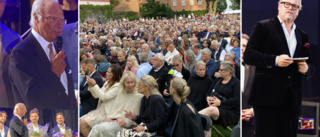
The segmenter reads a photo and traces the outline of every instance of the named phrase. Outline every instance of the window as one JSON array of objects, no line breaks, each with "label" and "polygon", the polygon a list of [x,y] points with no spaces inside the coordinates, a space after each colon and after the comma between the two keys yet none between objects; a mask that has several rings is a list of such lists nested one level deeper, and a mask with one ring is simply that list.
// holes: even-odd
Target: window
[{"label": "window", "polygon": [[173,7],[176,7],[176,0],[173,0]]},{"label": "window", "polygon": [[202,0],[198,0],[198,5],[202,5]]},{"label": "window", "polygon": [[191,6],[194,5],[194,0],[190,0],[190,4]]},{"label": "window", "polygon": [[181,6],[185,6],[185,0],[181,0]]}]

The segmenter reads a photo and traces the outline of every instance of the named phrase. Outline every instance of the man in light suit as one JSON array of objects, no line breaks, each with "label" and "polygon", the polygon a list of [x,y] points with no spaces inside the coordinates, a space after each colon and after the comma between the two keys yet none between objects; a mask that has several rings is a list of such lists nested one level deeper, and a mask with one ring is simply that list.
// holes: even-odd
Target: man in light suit
[{"label": "man in light suit", "polygon": [[10,122],[9,126],[10,128],[10,135],[13,137],[28,137],[28,130],[26,126],[28,124],[27,119],[23,119],[23,115],[24,117],[27,111],[27,110],[24,104],[22,103],[17,103],[14,108],[14,115]]},{"label": "man in light suit", "polygon": [[[253,106],[256,123],[256,137],[294,137],[297,135],[298,123],[298,118],[301,105],[301,99],[302,79],[307,79],[311,77],[314,70],[309,53],[309,49],[308,36],[293,23],[302,7],[301,0],[280,0],[278,4],[278,16],[272,19],[264,20],[257,23],[251,35],[244,53],[244,59],[245,63],[257,67],[253,81],[249,98],[249,103]],[[291,58],[296,58],[298,57],[310,57],[307,60],[295,61]]]},{"label": "man in light suit", "polygon": [[62,112],[59,112],[56,114],[56,118],[57,126],[53,127],[50,132],[50,136],[53,137],[60,136],[61,134],[68,135],[72,135],[72,131],[71,128],[66,126],[64,122],[65,118],[64,120],[64,116]]},{"label": "man in light suit", "polygon": [[[28,124],[27,127],[30,133],[31,131],[34,132],[41,133],[41,131],[43,134],[41,135],[44,137],[48,137],[47,133],[46,132],[48,132],[43,130],[45,130],[45,127],[40,125],[39,123],[38,125],[39,117],[39,113],[37,108],[35,108],[29,112],[30,117],[29,118],[31,122],[31,123]],[[44,133],[42,132],[44,132],[46,133]]]},{"label": "man in light suit", "polygon": [[[88,90],[89,85],[87,83],[87,76],[86,76],[80,85],[80,95],[81,101],[82,113],[83,115],[86,114],[92,110],[96,109],[97,108],[98,100],[97,98],[96,100]],[[89,59],[89,58],[82,61],[81,62],[82,70],[91,78],[95,80],[97,85],[100,87],[104,86],[103,85],[103,82],[101,77],[95,68],[95,60],[93,59]]]},{"label": "man in light suit", "polygon": [[7,137],[9,128],[3,124],[6,122],[7,114],[5,111],[0,111],[0,137]]},{"label": "man in light suit", "polygon": [[[0,24],[0,96],[0,107],[14,107],[14,102],[13,97],[11,84],[9,79],[8,70],[10,55],[11,52],[15,45],[16,45],[21,41],[21,37],[13,31],[11,30],[1,23]],[[0,17],[1,17],[5,8],[6,0],[2,0],[4,1],[0,1]]]},{"label": "man in light suit", "polygon": [[10,56],[9,73],[14,93],[14,98],[15,102],[24,102],[29,108],[54,109],[77,109],[72,76],[68,61],[63,51],[58,51],[53,42],[56,40],[56,36],[61,36],[64,21],[63,12],[59,4],[52,0],[36,0],[33,4],[32,8],[30,25],[32,26],[32,31],[27,37],[14,48]]}]

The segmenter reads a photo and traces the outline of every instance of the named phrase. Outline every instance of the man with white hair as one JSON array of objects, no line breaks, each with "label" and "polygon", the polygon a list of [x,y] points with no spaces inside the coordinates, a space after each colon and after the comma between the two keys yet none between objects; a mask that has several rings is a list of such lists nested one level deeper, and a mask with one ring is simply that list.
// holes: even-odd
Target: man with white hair
[{"label": "man with white hair", "polygon": [[[153,68],[150,70],[149,75],[153,76],[157,81],[159,90],[162,95],[164,95],[163,91],[164,92],[166,92],[165,89],[168,89],[168,85],[167,87],[165,83],[166,81],[166,74],[168,74],[168,68],[164,65],[165,61],[165,57],[161,53],[157,53],[153,58]],[[168,96],[162,96],[164,97],[166,101],[168,101],[170,97]]]},{"label": "man with white hair", "polygon": [[216,72],[218,68],[215,62],[211,59],[211,55],[212,53],[210,49],[206,48],[204,48],[201,52],[201,57],[202,61],[206,63],[206,74],[208,74],[211,78],[214,73],[215,72]]},{"label": "man with white hair", "polygon": [[13,49],[10,59],[9,70],[9,75],[10,75],[14,93],[14,98],[16,102],[24,102],[28,107],[46,109],[77,109],[76,99],[71,71],[64,51],[59,49],[54,42],[57,36],[61,36],[63,24],[65,20],[63,15],[63,11],[57,1],[51,0],[36,0],[33,4],[32,8],[30,25],[32,26],[32,31],[26,38]]},{"label": "man with white hair", "polygon": [[226,53],[225,49],[222,47],[220,45],[217,40],[213,40],[211,43],[210,48],[212,48],[214,50],[212,54],[211,58],[214,59],[215,62],[219,62],[224,61],[224,60]]},{"label": "man with white hair", "polygon": [[9,127],[10,129],[10,135],[13,137],[28,137],[28,129],[26,125],[28,124],[28,123],[27,119],[23,119],[23,115],[24,117],[27,111],[27,110],[24,104],[22,103],[17,103],[14,108],[14,115],[10,121]]},{"label": "man with white hair", "polygon": [[147,44],[143,44],[141,47],[142,52],[147,52],[149,56],[150,57],[151,57],[155,55],[155,53],[151,51],[149,45]]}]

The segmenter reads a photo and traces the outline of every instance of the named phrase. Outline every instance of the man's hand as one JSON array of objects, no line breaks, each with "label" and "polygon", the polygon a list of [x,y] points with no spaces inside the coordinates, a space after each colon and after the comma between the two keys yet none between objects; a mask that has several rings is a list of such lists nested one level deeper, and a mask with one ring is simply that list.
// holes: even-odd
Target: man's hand
[{"label": "man's hand", "polygon": [[298,66],[298,71],[303,74],[307,73],[308,69],[308,66],[306,62],[304,61],[300,61],[302,62],[297,62]]},{"label": "man's hand", "polygon": [[64,51],[60,51],[57,55],[56,53],[51,60],[51,70],[60,78],[61,75],[64,71],[66,66],[65,60],[64,62],[65,56]]},{"label": "man's hand", "polygon": [[29,119],[25,118],[23,120],[23,125],[27,126],[28,124],[28,120]]},{"label": "man's hand", "polygon": [[244,121],[249,121],[252,116],[253,118],[253,111],[250,109],[245,109],[243,111],[242,109],[242,114],[241,114],[243,122]]},{"label": "man's hand", "polygon": [[278,57],[277,60],[277,66],[282,67],[286,67],[293,63],[292,57],[291,59],[288,55],[284,54],[281,54],[283,55],[276,56]]},{"label": "man's hand", "polygon": [[87,78],[87,82],[90,87],[94,86],[96,83],[96,81],[95,80],[91,78]]}]

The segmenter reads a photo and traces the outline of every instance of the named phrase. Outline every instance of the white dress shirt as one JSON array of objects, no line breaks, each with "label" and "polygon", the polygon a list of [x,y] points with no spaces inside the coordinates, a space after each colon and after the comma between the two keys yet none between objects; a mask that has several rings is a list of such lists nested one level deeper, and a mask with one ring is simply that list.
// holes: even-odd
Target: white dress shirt
[{"label": "white dress shirt", "polygon": [[3,129],[1,130],[0,128],[1,137],[4,137],[5,135],[5,129],[3,124]]},{"label": "white dress shirt", "polygon": [[65,134],[65,124],[62,125],[64,126],[62,126],[58,124],[58,128],[59,128],[61,133],[64,134]]},{"label": "white dress shirt", "polygon": [[[38,42],[39,42],[45,53],[48,58],[49,61],[51,62],[49,55],[50,49],[49,51],[48,45],[53,43],[50,43],[47,41],[38,33],[33,29],[32,29],[31,33],[32,33]],[[68,96],[68,83],[67,76],[65,71],[64,70],[60,77],[60,80],[62,84],[65,89],[65,92]],[[57,53],[56,52],[55,48],[51,48],[53,49],[53,53]]]},{"label": "white dress shirt", "polygon": [[288,32],[283,21],[279,18],[279,15],[278,18],[280,22],[285,35],[288,46],[290,52],[290,56],[293,57],[294,55],[295,50],[297,45],[297,41],[295,32],[296,26],[294,22],[290,33],[290,35]]}]

